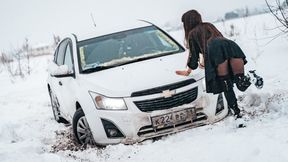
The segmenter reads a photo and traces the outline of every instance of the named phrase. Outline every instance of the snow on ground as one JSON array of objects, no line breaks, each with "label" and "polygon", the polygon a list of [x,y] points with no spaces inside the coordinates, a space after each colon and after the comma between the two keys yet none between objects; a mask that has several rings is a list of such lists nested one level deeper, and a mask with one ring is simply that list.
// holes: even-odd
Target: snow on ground
[{"label": "snow on ground", "polygon": [[[280,31],[276,30],[268,30],[278,26],[271,15],[267,14],[229,21],[216,24],[219,29],[228,36],[230,32],[232,23],[235,28],[234,36],[230,37],[238,43],[247,55],[248,61],[247,69],[255,69],[264,77],[265,85],[262,91],[252,87],[245,93],[238,92],[239,104],[246,113],[246,128],[237,129],[235,121],[229,117],[220,122],[164,137],[157,141],[148,140],[140,144],[107,146],[106,148],[81,148],[74,145],[70,132],[71,128],[56,123],[53,118],[46,86],[47,66],[50,56],[41,57],[32,59],[33,69],[32,74],[24,79],[20,78],[12,79],[1,66],[0,69],[0,162],[34,161],[53,162],[88,161],[107,161],[111,162],[142,161],[157,162],[161,161],[170,162],[180,161],[185,162],[197,161],[202,162],[210,161],[229,162],[241,162],[246,161],[263,162],[274,161],[281,162],[288,161],[288,90],[287,86],[288,77],[286,73],[288,66],[286,62],[288,48],[287,44],[288,40],[287,36],[281,36],[267,45],[267,42]],[[183,36],[183,31],[171,32],[182,44]]]}]

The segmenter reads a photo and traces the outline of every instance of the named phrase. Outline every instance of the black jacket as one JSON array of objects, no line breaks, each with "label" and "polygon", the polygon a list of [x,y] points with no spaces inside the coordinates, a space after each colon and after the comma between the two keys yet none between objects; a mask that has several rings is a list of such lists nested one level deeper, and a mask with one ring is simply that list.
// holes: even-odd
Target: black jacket
[{"label": "black jacket", "polygon": [[[189,45],[190,53],[187,65],[190,68],[194,70],[198,67],[199,57],[199,53],[205,54],[204,55],[205,70],[206,90],[207,92],[216,94],[222,92],[224,90],[220,83],[220,81],[217,75],[217,66],[222,63],[226,60],[232,58],[243,58],[245,63],[247,62],[245,55],[241,49],[235,42],[225,38],[222,35],[215,26],[209,23],[202,23],[194,28],[189,34]],[[230,76],[233,81],[233,74],[230,69]]]}]

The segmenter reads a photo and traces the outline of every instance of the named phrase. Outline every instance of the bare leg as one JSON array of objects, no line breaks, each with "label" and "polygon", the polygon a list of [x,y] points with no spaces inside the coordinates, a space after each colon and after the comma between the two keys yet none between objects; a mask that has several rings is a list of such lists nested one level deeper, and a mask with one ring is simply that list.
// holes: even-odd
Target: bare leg
[{"label": "bare leg", "polygon": [[244,74],[244,62],[242,58],[234,58],[230,59],[230,65],[234,75],[239,74]]},{"label": "bare leg", "polygon": [[217,66],[217,75],[220,76],[225,76],[229,74],[228,60],[225,61]]}]

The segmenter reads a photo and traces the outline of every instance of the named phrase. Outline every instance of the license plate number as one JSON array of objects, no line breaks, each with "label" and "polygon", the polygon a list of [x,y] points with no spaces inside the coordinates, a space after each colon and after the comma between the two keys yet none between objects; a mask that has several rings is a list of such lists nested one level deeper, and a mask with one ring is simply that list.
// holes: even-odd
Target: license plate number
[{"label": "license plate number", "polygon": [[152,117],[152,124],[154,128],[155,129],[164,128],[166,127],[175,125],[183,123],[188,121],[192,121],[196,116],[195,108],[189,108],[184,110],[170,113],[158,116]]}]

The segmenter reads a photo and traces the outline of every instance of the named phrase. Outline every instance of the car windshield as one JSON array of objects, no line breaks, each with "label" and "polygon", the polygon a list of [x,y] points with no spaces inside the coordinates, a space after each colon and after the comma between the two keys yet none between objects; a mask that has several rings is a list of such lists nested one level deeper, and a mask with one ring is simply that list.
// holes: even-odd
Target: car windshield
[{"label": "car windshield", "polygon": [[148,59],[170,54],[172,54],[185,51],[181,46],[180,46],[172,39],[163,32],[154,26],[149,26],[147,27],[139,28],[122,32],[116,33],[82,41],[78,43],[79,55],[81,71],[84,72],[91,72],[96,71],[134,62]]}]

